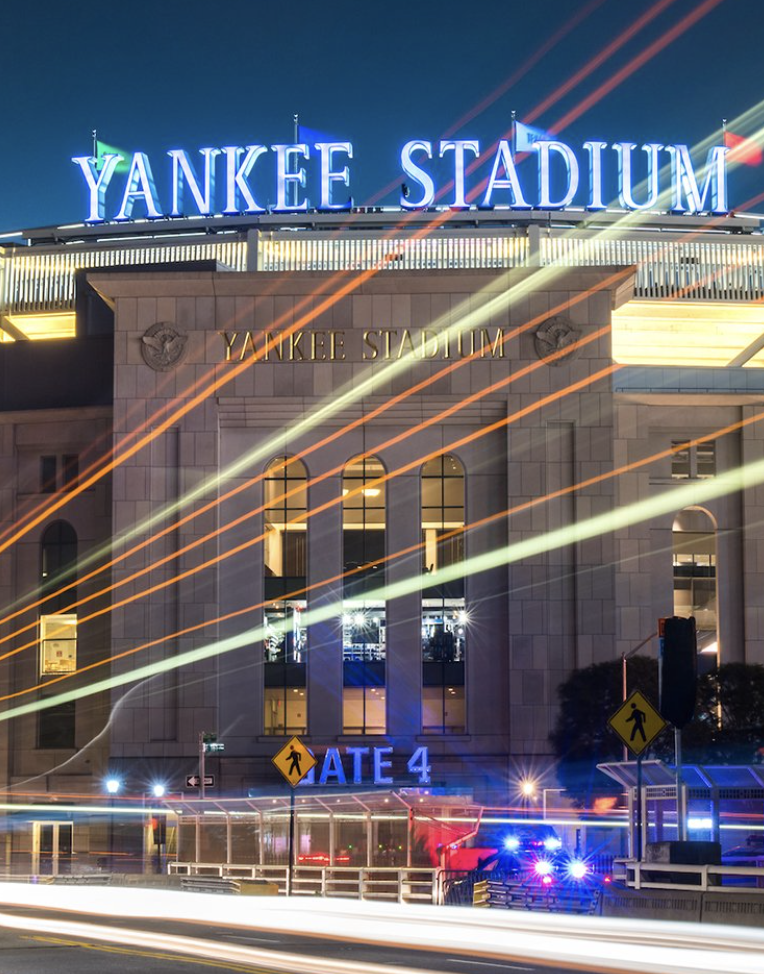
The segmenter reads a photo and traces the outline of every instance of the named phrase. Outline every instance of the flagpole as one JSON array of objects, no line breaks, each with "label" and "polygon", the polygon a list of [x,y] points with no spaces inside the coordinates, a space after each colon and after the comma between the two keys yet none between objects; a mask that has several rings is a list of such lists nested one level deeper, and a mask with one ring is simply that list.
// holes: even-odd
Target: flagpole
[{"label": "flagpole", "polygon": [[517,155],[516,142],[516,111],[512,110],[511,113],[511,143],[512,153],[513,159]]},{"label": "flagpole", "polygon": [[93,158],[97,159],[98,154],[97,151],[97,130],[93,128],[92,132],[93,148]]},{"label": "flagpole", "polygon": [[727,119],[722,117],[722,145],[726,145],[727,123]]}]

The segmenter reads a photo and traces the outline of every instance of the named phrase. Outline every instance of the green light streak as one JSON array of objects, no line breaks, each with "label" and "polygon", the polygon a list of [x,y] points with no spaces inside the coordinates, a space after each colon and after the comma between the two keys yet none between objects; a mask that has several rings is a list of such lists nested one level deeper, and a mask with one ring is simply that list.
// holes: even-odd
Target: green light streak
[{"label": "green light streak", "polygon": [[[626,528],[638,523],[743,490],[764,482],[764,459],[722,474],[715,478],[670,488],[657,495],[544,534],[536,535],[434,572],[427,576],[427,586],[437,585],[487,571]],[[192,664],[215,658],[262,641],[266,634],[265,626],[258,626],[235,635],[154,663],[147,664],[129,672],[111,676],[85,687],[64,692],[48,698],[13,707],[0,714],[0,722],[147,679]],[[417,575],[366,593],[365,599],[386,601],[421,591],[422,577]],[[304,625],[309,626],[337,618],[342,614],[342,601],[338,600],[303,613]]]}]

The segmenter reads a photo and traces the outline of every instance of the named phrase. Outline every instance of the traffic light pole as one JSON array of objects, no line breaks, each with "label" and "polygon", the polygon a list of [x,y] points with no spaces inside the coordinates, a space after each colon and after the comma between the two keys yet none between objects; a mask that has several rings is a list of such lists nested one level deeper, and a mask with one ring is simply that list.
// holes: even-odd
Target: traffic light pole
[{"label": "traffic light pole", "polygon": [[290,795],[289,841],[288,844],[288,853],[289,861],[287,875],[286,893],[288,897],[292,894],[293,882],[294,856],[295,813],[295,794],[293,788]]},{"label": "traffic light pole", "polygon": [[205,761],[206,751],[205,732],[200,732],[199,737],[199,795],[200,799],[205,799],[205,771],[206,773]]},{"label": "traffic light pole", "polygon": [[674,734],[675,758],[676,792],[677,836],[679,841],[687,841],[687,821],[686,798],[682,778],[682,752],[681,729],[674,727]]}]

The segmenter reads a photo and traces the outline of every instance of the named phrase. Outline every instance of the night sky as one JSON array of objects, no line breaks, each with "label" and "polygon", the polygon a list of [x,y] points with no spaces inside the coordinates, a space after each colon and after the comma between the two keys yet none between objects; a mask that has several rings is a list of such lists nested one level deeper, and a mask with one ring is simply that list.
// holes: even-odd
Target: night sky
[{"label": "night sky", "polygon": [[[577,148],[585,139],[695,144],[763,98],[764,0],[473,0],[459,3],[448,0],[219,0],[140,0],[112,5],[102,0],[28,0],[0,5],[2,38],[3,144],[0,156],[0,232],[81,221],[86,215],[85,183],[70,157],[91,153],[93,128],[105,143],[149,153],[160,193],[165,197],[170,167],[167,149],[293,142],[292,113],[299,112],[301,123],[353,144],[352,192],[355,203],[398,204],[400,145],[413,137],[437,142],[447,132],[489,145],[508,132],[513,108],[522,120],[639,18],[655,8],[660,13],[585,79],[546,108],[533,124],[548,129],[690,14],[708,8],[708,12],[587,110],[558,130],[558,137]],[[737,208],[764,188],[764,166],[737,169],[730,176],[730,204]],[[454,125],[515,76],[508,89],[454,131]],[[763,201],[749,208],[764,211]]]}]

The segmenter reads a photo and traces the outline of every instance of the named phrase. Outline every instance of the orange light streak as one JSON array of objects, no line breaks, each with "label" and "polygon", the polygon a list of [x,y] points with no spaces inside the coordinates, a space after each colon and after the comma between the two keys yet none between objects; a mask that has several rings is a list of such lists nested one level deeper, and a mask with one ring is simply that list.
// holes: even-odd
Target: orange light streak
[{"label": "orange light streak", "polygon": [[[510,415],[472,432],[443,447],[427,453],[349,492],[348,497],[357,495],[363,490],[383,483],[419,466],[449,450],[456,449],[523,418],[528,415],[619,370],[621,366],[612,364],[534,402]],[[156,583],[130,596],[90,613],[79,620],[80,625],[176,584],[260,543],[266,537],[263,533],[174,576]],[[306,520],[343,502],[343,495],[332,499],[305,513]],[[38,644],[36,639],[0,656],[0,662]],[[609,326],[579,341],[583,345],[595,340],[608,330]],[[151,568],[138,571],[119,584],[125,584],[146,573]],[[34,622],[23,629],[0,640],[4,642],[16,635],[35,627]],[[118,587],[115,585],[81,601],[86,602]],[[407,433],[401,433],[388,442],[388,446],[406,437]],[[177,552],[163,559],[159,564],[176,559],[181,552]],[[567,354],[572,346],[553,354],[557,356]],[[443,412],[451,413],[462,407],[458,404]],[[238,519],[236,523],[253,516],[252,511]],[[515,379],[530,372],[532,367],[528,366]],[[184,550],[197,546],[202,541],[198,539]],[[473,394],[471,400],[486,394],[485,392]],[[507,380],[501,380],[496,386],[505,385]],[[220,529],[211,535],[219,534]],[[438,421],[437,416],[432,422]]]},{"label": "orange light streak", "polygon": [[[531,499],[446,532],[440,538],[445,540],[512,516],[548,502],[618,477],[670,456],[683,449],[716,439],[764,419],[764,411],[714,431],[657,452],[614,469]],[[273,600],[264,600],[248,606],[152,640],[115,655],[80,668],[75,672],[48,679],[43,683],[0,697],[0,702],[16,698],[138,653],[181,637],[261,609],[271,604]],[[425,545],[420,541],[395,552],[349,570],[296,589],[281,596],[278,601],[286,601],[303,596],[310,592],[339,582],[364,571],[373,565],[390,562],[420,551]],[[437,455],[451,447],[444,447]]]},{"label": "orange light streak", "polygon": [[[36,608],[104,572],[216,507],[262,480],[267,475],[264,471],[181,518],[97,568],[16,611],[0,619],[2,625]],[[468,356],[437,371],[406,390],[391,397],[383,404],[292,456],[274,470],[282,468],[307,456],[374,418],[452,372],[480,358],[480,352],[476,350]],[[576,294],[504,335],[501,341],[502,346],[550,316],[565,310],[625,277],[630,271],[627,267],[614,273],[587,291]],[[62,611],[68,611],[105,594],[136,577],[131,577],[72,604]],[[147,567],[139,573],[144,574],[183,553],[184,549]],[[32,628],[35,622],[0,639],[0,644]],[[434,421],[410,428],[407,435],[412,435]],[[308,487],[338,471],[334,470],[310,482]],[[220,530],[197,540],[194,546],[212,538]],[[275,499],[282,500],[295,492],[291,491]],[[531,367],[538,368],[544,363],[540,360]],[[516,374],[511,381],[521,376]]]},{"label": "orange light streak", "polygon": [[565,128],[608,94],[623,81],[640,68],[721,3],[723,0],[705,0],[701,4],[629,62],[576,106],[558,119],[551,127],[555,131]]}]

